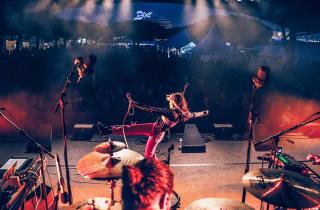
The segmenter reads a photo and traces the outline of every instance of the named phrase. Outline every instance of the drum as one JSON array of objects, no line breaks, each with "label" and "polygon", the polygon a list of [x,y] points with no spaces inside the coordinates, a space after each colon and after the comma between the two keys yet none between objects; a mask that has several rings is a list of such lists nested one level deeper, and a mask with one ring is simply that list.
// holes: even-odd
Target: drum
[{"label": "drum", "polygon": [[111,201],[110,198],[100,197],[96,197],[88,199],[87,199],[83,201],[77,202],[70,206],[65,209],[68,210],[121,210],[122,208],[122,207],[121,203],[117,202],[116,201],[114,205],[111,205]]},{"label": "drum", "polygon": [[180,206],[180,198],[176,192],[174,190],[171,196],[171,210],[175,210],[179,208]]}]

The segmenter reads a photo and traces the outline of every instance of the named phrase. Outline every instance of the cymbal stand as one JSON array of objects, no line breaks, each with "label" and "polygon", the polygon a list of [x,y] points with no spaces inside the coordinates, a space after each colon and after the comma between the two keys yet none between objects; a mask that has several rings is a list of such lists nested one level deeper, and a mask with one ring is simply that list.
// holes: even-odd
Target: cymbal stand
[{"label": "cymbal stand", "polygon": [[110,198],[111,200],[110,205],[113,206],[114,206],[116,201],[115,202],[114,190],[116,186],[116,180],[111,180],[110,183],[110,196],[111,194]]},{"label": "cymbal stand", "polygon": [[[108,209],[112,206],[114,206],[116,201],[115,202],[114,190],[116,186],[116,181],[115,179],[111,179],[106,182],[110,184],[110,206],[109,204]],[[110,159],[110,164],[108,164],[108,168],[110,168],[110,166],[112,166],[113,162],[112,164],[113,150],[113,142],[110,138],[109,142],[110,150],[109,149]]]}]

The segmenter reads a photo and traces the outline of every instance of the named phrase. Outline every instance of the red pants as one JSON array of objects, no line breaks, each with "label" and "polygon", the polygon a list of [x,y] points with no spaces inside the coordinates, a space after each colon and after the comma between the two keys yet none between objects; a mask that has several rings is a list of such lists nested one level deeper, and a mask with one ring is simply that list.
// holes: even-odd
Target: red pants
[{"label": "red pants", "polygon": [[[145,158],[155,157],[156,149],[157,146],[159,142],[163,139],[165,132],[161,131],[159,127],[157,122],[153,123],[135,124],[128,125],[124,125],[124,129],[125,135],[129,135],[130,136],[134,135],[141,136],[147,136],[149,137],[146,145],[145,152],[144,154]],[[113,126],[112,129],[112,133],[116,135],[123,135],[123,130],[122,126]]]}]

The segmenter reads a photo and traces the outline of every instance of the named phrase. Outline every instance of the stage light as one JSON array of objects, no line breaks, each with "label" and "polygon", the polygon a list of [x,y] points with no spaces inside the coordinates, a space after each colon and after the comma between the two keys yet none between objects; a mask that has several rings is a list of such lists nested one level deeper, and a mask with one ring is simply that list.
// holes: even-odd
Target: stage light
[{"label": "stage light", "polygon": [[132,15],[132,5],[131,0],[124,0],[119,3],[118,19],[122,21],[127,20],[129,20],[133,18]]}]

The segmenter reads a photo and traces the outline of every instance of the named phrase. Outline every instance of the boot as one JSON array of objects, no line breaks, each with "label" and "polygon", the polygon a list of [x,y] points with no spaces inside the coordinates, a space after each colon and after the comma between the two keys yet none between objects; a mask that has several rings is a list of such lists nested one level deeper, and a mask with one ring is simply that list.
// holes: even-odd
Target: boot
[{"label": "boot", "polygon": [[106,136],[112,133],[112,128],[108,126],[103,125],[101,122],[98,122],[97,125],[98,130],[100,134],[100,135],[105,136]]}]

